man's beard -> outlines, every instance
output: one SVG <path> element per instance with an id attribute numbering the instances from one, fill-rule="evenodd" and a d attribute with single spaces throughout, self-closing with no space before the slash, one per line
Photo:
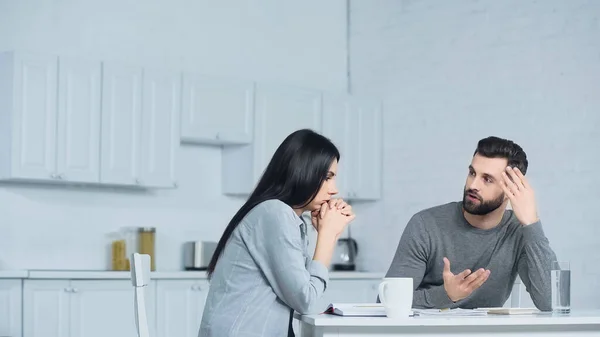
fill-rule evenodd
<path id="1" fill-rule="evenodd" d="M 497 198 L 489 201 L 485 201 L 476 193 L 471 190 L 465 190 L 463 196 L 463 207 L 466 212 L 473 215 L 486 215 L 494 211 L 500 207 L 504 201 L 505 194 L 503 193 Z M 474 203 L 467 198 L 469 193 L 476 195 L 479 200 L 479 203 Z"/>

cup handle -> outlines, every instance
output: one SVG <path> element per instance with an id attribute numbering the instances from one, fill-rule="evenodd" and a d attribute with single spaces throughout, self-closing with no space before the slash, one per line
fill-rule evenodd
<path id="1" fill-rule="evenodd" d="M 384 306 L 385 304 L 385 295 L 384 297 L 385 289 L 386 285 L 387 287 L 388 282 L 384 281 L 385 282 L 380 283 L 378 290 L 379 297 L 380 301 Z"/>

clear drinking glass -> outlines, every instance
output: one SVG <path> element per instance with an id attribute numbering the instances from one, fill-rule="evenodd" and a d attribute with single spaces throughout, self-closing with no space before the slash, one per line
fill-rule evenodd
<path id="1" fill-rule="evenodd" d="M 569 262 L 559 261 L 553 261 L 551 268 L 551 283 L 552 305 L 553 313 L 560 314 L 570 314 L 570 292 L 571 288 L 570 279 L 570 266 Z"/>

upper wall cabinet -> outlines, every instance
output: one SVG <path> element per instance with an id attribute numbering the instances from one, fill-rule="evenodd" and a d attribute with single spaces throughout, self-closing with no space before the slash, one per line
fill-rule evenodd
<path id="1" fill-rule="evenodd" d="M 92 61 L 41 55 L 11 52 L 0 54 L 0 144 L 2 159 L 0 166 L 0 175 L 2 180 L 36 180 L 85 182 L 94 183 L 99 181 L 100 97 L 101 75 L 101 63 Z"/>
<path id="2" fill-rule="evenodd" d="M 178 73 L 165 73 L 102 62 L 69 57 L 13 52 L 0 54 L 0 179 L 4 180 L 123 185 L 146 187 L 172 187 L 176 184 L 174 175 L 176 150 L 179 143 L 179 130 L 181 78 Z"/>
<path id="3" fill-rule="evenodd" d="M 105 63 L 103 69 L 102 123 L 101 168 L 101 182 L 106 184 L 125 185 L 141 184 L 140 170 L 141 152 L 140 148 L 141 144 L 142 100 L 142 68 L 109 63 Z"/>
<path id="4" fill-rule="evenodd" d="M 231 145 L 248 144 L 252 141 L 254 110 L 254 82 L 236 81 L 206 76 L 190 73 L 184 73 L 183 78 L 181 138 L 182 143 L 214 145 Z"/>
<path id="5" fill-rule="evenodd" d="M 348 96 L 325 94 L 323 100 L 323 134 L 335 143 L 341 154 L 336 181 L 340 197 L 351 200 L 376 200 L 381 197 L 382 179 L 382 111 L 380 102 Z"/>
<path id="6" fill-rule="evenodd" d="M 175 163 L 180 134 L 179 129 L 181 78 L 178 73 L 169 73 L 132 66 L 110 63 L 105 63 L 103 69 L 103 98 L 102 111 L 101 182 L 107 184 L 152 187 L 175 187 L 177 183 L 175 177 Z"/>
<path id="7" fill-rule="evenodd" d="M 222 179 L 223 193 L 231 195 L 247 195 L 252 191 L 277 148 L 288 135 L 299 129 L 308 128 L 320 133 L 322 120 L 322 97 L 320 92 L 311 90 L 292 87 L 257 84 L 255 95 L 255 113 L 253 137 L 253 142 L 249 145 L 225 147 L 223 151 L 223 175 Z"/>

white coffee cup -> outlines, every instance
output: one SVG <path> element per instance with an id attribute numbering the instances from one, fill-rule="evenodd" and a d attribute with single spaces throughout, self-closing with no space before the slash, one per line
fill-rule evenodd
<path id="1" fill-rule="evenodd" d="M 412 313 L 413 291 L 413 279 L 409 277 L 408 278 L 402 277 L 387 277 L 380 283 L 378 292 L 379 298 L 385 309 L 387 316 L 391 318 L 408 318 Z"/>

